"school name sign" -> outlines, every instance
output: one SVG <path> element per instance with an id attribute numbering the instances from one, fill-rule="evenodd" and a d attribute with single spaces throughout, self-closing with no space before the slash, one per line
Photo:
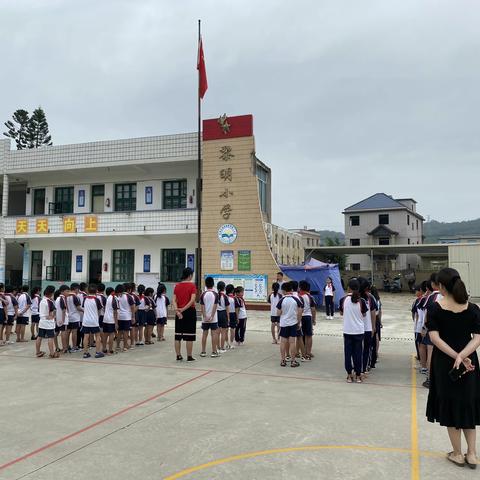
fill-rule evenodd
<path id="1" fill-rule="evenodd" d="M 42 234 L 50 234 L 49 219 L 47 218 L 39 218 L 35 220 L 35 230 L 30 231 L 29 219 L 16 219 L 16 228 L 15 233 L 19 235 L 31 233 Z M 98 217 L 95 215 L 87 215 L 83 217 L 83 233 L 96 233 L 98 230 Z M 64 216 L 62 219 L 63 233 L 79 233 L 77 218 L 76 216 Z"/>

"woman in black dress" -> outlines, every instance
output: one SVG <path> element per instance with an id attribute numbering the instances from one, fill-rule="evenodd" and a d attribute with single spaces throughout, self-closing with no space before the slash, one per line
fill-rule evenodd
<path id="1" fill-rule="evenodd" d="M 456 270 L 447 267 L 437 274 L 441 297 L 428 310 L 427 325 L 434 347 L 431 364 L 430 387 L 427 405 L 427 419 L 431 422 L 437 422 L 446 427 L 454 450 L 446 455 L 448 460 L 462 467 L 466 464 L 473 469 L 477 466 L 476 445 L 476 425 L 480 425 L 480 376 L 479 363 L 476 351 L 480 344 L 480 310 L 477 305 L 468 302 L 468 295 L 464 284 Z M 466 372 L 455 382 L 448 373 L 454 368 Z M 463 457 L 461 443 L 461 434 L 462 430 L 467 441 L 467 453 Z"/>

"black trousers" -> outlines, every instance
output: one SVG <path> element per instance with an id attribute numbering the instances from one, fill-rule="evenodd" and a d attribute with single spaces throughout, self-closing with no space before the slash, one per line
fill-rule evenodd
<path id="1" fill-rule="evenodd" d="M 326 316 L 334 316 L 334 303 L 333 296 L 329 296 L 331 295 L 323 297 L 325 298 L 325 304 Z"/>
<path id="2" fill-rule="evenodd" d="M 372 337 L 372 332 L 367 330 L 364 334 L 363 345 L 363 355 L 362 372 L 366 372 L 368 367 L 370 367 L 372 347 L 375 337 Z"/>
<path id="3" fill-rule="evenodd" d="M 235 341 L 240 343 L 244 342 L 245 336 L 246 327 L 246 323 L 247 319 L 245 318 L 243 319 L 238 319 L 237 325 L 235 329 Z"/>
<path id="4" fill-rule="evenodd" d="M 362 371 L 362 347 L 364 336 L 364 334 L 344 334 L 344 346 L 345 368 L 347 374 L 351 374 L 353 369 L 358 377 Z M 352 359 L 353 361 L 353 367 L 352 364 Z"/>

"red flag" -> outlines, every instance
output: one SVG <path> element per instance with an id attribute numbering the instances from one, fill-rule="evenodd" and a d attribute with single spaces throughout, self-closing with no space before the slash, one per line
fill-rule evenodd
<path id="1" fill-rule="evenodd" d="M 199 96 L 202 100 L 208 88 L 208 85 L 206 72 L 204 55 L 203 50 L 202 40 L 200 37 L 199 46 L 197 64 L 197 69 L 199 72 Z"/>

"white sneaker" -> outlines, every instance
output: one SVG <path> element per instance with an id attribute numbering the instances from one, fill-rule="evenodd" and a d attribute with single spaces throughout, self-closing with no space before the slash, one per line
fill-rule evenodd
<path id="1" fill-rule="evenodd" d="M 233 350 L 234 348 L 235 350 L 235 345 L 233 344 L 232 343 L 229 347 L 229 349 Z"/>
<path id="2" fill-rule="evenodd" d="M 211 358 L 215 358 L 220 357 L 220 354 L 217 352 L 212 352 L 211 357 Z"/>
<path id="3" fill-rule="evenodd" d="M 218 351 L 220 353 L 226 353 L 227 350 L 225 349 L 220 348 Z"/>
<path id="4" fill-rule="evenodd" d="M 200 355 L 200 357 L 206 357 L 207 356 L 206 352 L 201 352 Z"/>

